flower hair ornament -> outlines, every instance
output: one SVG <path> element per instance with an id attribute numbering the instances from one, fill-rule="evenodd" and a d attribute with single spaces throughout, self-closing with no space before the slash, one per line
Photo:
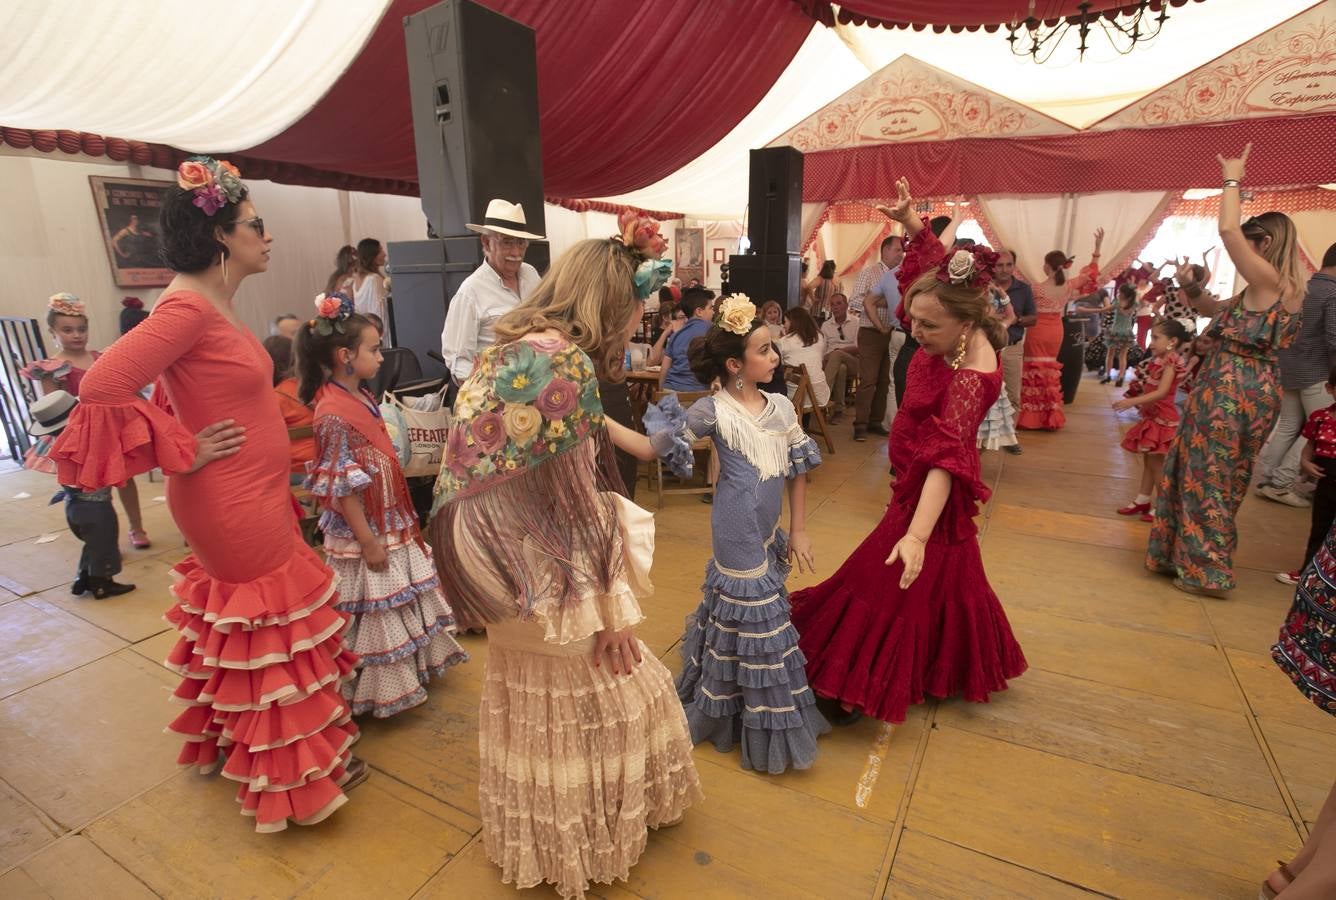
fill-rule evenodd
<path id="1" fill-rule="evenodd" d="M 957 249 L 946 257 L 939 266 L 936 277 L 940 282 L 977 289 L 985 287 L 991 282 L 998 257 L 997 253 L 985 246 L 976 244 L 968 248 Z"/>
<path id="2" fill-rule="evenodd" d="M 333 332 L 346 333 L 346 322 L 355 312 L 353 300 L 347 295 L 341 292 L 318 294 L 314 301 L 318 316 L 308 321 L 307 328 L 323 337 L 327 337 Z"/>
<path id="3" fill-rule="evenodd" d="M 57 315 L 76 317 L 86 317 L 86 305 L 78 299 L 76 295 L 66 292 L 60 292 L 50 296 L 48 300 L 48 308 Z"/>
<path id="4" fill-rule="evenodd" d="M 667 239 L 661 235 L 659 223 L 649 217 L 641 215 L 630 209 L 625 209 L 618 217 L 619 239 L 639 262 L 633 278 L 637 299 L 644 300 L 657 292 L 669 279 L 672 269 L 672 261 L 661 258 L 668 247 Z"/>
<path id="5" fill-rule="evenodd" d="M 718 327 L 733 334 L 745 337 L 750 332 L 757 315 L 756 307 L 745 294 L 735 294 L 724 298 L 720 303 L 713 323 Z"/>
<path id="6" fill-rule="evenodd" d="M 177 184 L 181 189 L 193 192 L 194 196 L 192 203 L 207 215 L 212 216 L 225 205 L 240 203 L 244 186 L 240 178 L 239 170 L 228 161 L 196 156 L 183 161 L 177 168 Z"/>

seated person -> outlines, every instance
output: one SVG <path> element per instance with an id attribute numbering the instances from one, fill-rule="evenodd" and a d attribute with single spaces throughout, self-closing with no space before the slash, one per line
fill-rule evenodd
<path id="1" fill-rule="evenodd" d="M 714 308 L 714 293 L 706 288 L 691 288 L 686 291 L 675 315 L 684 317 L 673 321 L 675 328 L 665 342 L 662 351 L 661 387 L 668 391 L 701 392 L 709 390 L 709 386 L 701 384 L 692 371 L 688 358 L 692 341 L 707 334 L 712 323 Z M 650 358 L 652 366 L 654 354 L 652 349 Z"/>
<path id="2" fill-rule="evenodd" d="M 830 389 L 824 373 L 823 365 L 826 352 L 826 341 L 810 313 L 801 307 L 789 310 L 785 325 L 785 334 L 776 344 L 783 366 L 790 367 L 805 365 L 817 405 L 824 407 L 830 400 Z M 788 384 L 788 393 L 791 399 L 796 391 L 797 385 Z"/>

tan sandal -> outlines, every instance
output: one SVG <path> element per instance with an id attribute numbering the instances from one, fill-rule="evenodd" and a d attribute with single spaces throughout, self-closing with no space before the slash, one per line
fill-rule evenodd
<path id="1" fill-rule="evenodd" d="M 1264 879 L 1259 894 L 1259 900 L 1275 900 L 1283 890 L 1284 888 L 1279 892 L 1272 889 L 1268 881 Z M 1286 880 L 1286 887 L 1295 880 L 1295 876 L 1291 871 L 1286 863 L 1277 859 L 1277 870 Z"/>

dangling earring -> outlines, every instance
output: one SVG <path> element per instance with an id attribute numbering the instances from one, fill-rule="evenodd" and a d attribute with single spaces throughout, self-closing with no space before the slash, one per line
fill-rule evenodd
<path id="1" fill-rule="evenodd" d="M 957 370 L 962 366 L 966 354 L 967 338 L 966 334 L 962 332 L 957 347 L 956 352 L 949 365 L 953 370 Z"/>
<path id="2" fill-rule="evenodd" d="M 743 379 L 739 376 L 735 384 L 736 389 L 739 393 L 743 390 L 744 384 Z"/>
<path id="3" fill-rule="evenodd" d="M 344 367 L 344 371 L 346 376 L 350 376 L 354 374 L 354 368 L 351 362 L 347 362 Z"/>
<path id="4" fill-rule="evenodd" d="M 226 286 L 228 279 L 226 261 L 227 255 L 225 251 L 220 251 L 220 262 L 224 283 Z"/>

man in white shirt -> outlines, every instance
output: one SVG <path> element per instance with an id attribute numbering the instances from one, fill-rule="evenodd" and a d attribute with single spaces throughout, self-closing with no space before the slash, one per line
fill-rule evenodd
<path id="1" fill-rule="evenodd" d="M 533 292 L 540 278 L 536 269 L 523 261 L 529 242 L 545 240 L 544 236 L 528 233 L 523 206 L 497 199 L 490 202 L 482 225 L 466 224 L 467 228 L 482 235 L 484 263 L 463 281 L 450 302 L 442 335 L 442 355 L 454 381 L 459 384 L 468 378 L 480 353 L 495 342 L 494 325 L 499 318 L 516 307 Z"/>
<path id="2" fill-rule="evenodd" d="M 824 362 L 824 371 L 826 382 L 831 388 L 832 413 L 829 420 L 834 425 L 844 416 L 847 379 L 858 374 L 858 348 L 857 335 L 860 325 L 858 317 L 849 313 L 849 302 L 843 293 L 835 293 L 829 300 L 830 317 L 821 325 L 821 332 L 825 339 L 827 352 Z"/>

